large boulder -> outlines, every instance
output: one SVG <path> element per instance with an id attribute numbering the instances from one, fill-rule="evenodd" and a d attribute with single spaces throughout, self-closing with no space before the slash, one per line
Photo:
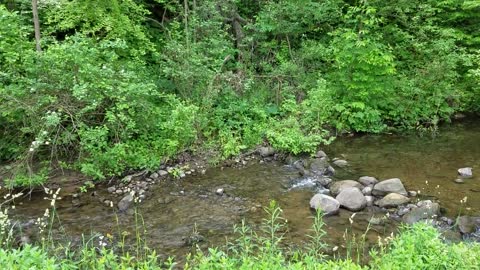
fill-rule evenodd
<path id="1" fill-rule="evenodd" d="M 359 182 L 363 185 L 366 186 L 374 185 L 378 183 L 378 181 L 375 177 L 367 176 L 363 176 L 359 178 L 358 181 Z"/>
<path id="2" fill-rule="evenodd" d="M 353 180 L 343 180 L 341 181 L 337 181 L 332 183 L 330 187 L 330 190 L 333 196 L 335 196 L 339 194 L 342 190 L 348 188 L 353 188 L 351 187 L 357 188 L 360 190 L 364 189 L 363 188 L 363 186 L 359 183 Z"/>
<path id="3" fill-rule="evenodd" d="M 310 203 L 310 208 L 317 210 L 320 209 L 326 216 L 331 215 L 337 214 L 339 210 L 340 204 L 336 199 L 330 196 L 322 194 L 316 194 L 311 198 Z"/>
<path id="4" fill-rule="evenodd" d="M 464 167 L 466 168 L 462 168 L 458 169 L 458 173 L 461 177 L 468 178 L 472 177 L 473 175 L 472 168 L 470 167 Z"/>
<path id="5" fill-rule="evenodd" d="M 414 208 L 409 212 L 402 217 L 403 221 L 408 224 L 413 224 L 422 220 L 431 219 L 433 219 L 439 216 L 440 212 L 440 207 L 438 203 L 436 203 L 429 201 L 424 201 L 417 203 L 418 207 Z"/>
<path id="6" fill-rule="evenodd" d="M 345 188 L 336 196 L 336 200 L 340 203 L 341 206 L 351 211 L 359 211 L 363 209 L 367 206 L 367 201 L 365 197 L 362 192 L 358 188 L 354 187 L 349 187 L 351 188 Z"/>
<path id="7" fill-rule="evenodd" d="M 329 166 L 330 166 L 326 158 L 315 158 L 311 160 L 309 168 L 311 172 L 315 174 L 320 176 L 326 174 L 327 171 Z"/>
<path id="8" fill-rule="evenodd" d="M 376 201 L 375 204 L 380 207 L 387 207 L 385 208 L 393 207 L 397 207 L 400 205 L 408 203 L 410 199 L 407 197 L 400 194 L 394 193 L 390 193 L 380 200 Z"/>
<path id="9" fill-rule="evenodd" d="M 479 227 L 480 229 L 480 217 L 461 216 L 457 218 L 457 224 L 459 231 L 463 234 L 467 234 L 476 232 Z"/>
<path id="10" fill-rule="evenodd" d="M 372 192 L 373 195 L 378 196 L 383 196 L 390 193 L 396 193 L 401 195 L 408 196 L 408 194 L 402 183 L 400 179 L 396 178 L 394 178 L 390 179 L 384 180 L 374 185 Z"/>

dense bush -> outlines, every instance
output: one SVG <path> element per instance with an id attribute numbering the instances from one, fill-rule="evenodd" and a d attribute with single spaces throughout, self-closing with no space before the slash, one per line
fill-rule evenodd
<path id="1" fill-rule="evenodd" d="M 60 164 L 71 166 L 96 179 L 122 174 L 127 169 L 153 168 L 182 151 L 213 149 L 224 159 L 262 143 L 268 143 L 280 150 L 293 153 L 312 152 L 321 144 L 330 142 L 328 132 L 382 132 L 387 130 L 424 129 L 434 130 L 456 112 L 480 112 L 479 63 L 480 35 L 477 29 L 480 21 L 480 5 L 474 1 L 399 1 L 395 4 L 379 0 L 354 2 L 339 0 L 315 1 L 218 1 L 210 0 L 177 2 L 116 0 L 96 1 L 39 1 L 39 9 L 42 51 L 36 52 L 31 21 L 31 2 L 23 0 L 10 0 L 0 6 L 0 161 L 18 164 L 14 173 L 22 177 L 10 183 L 25 185 L 42 183 L 39 170 L 47 170 Z"/>

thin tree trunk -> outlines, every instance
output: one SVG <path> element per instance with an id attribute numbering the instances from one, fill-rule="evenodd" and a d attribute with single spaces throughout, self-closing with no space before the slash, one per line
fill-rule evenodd
<path id="1" fill-rule="evenodd" d="M 32 0 L 32 8 L 34 25 L 35 37 L 36 45 L 36 49 L 39 53 L 40 52 L 42 51 L 40 43 L 41 36 L 40 33 L 40 27 L 38 15 L 38 11 L 37 0 Z"/>

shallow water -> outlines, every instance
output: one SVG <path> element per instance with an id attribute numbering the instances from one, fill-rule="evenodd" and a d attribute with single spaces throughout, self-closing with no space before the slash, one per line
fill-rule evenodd
<path id="1" fill-rule="evenodd" d="M 264 216 L 262 209 L 273 199 L 277 200 L 282 208 L 289 227 L 287 243 L 301 245 L 307 238 L 312 222 L 313 214 L 309 207 L 309 201 L 315 191 L 307 187 L 291 188 L 296 184 L 306 184 L 294 168 L 274 161 L 261 164 L 256 159 L 251 161 L 243 168 L 209 169 L 205 175 L 191 175 L 181 180 L 161 182 L 149 190 L 150 196 L 139 205 L 138 212 L 142 214 L 144 225 L 147 232 L 149 245 L 165 256 L 174 255 L 181 257 L 192 249 L 184 241 L 194 230 L 206 238 L 201 247 L 223 244 L 232 236 L 233 226 L 245 219 L 254 226 L 258 226 Z M 387 135 L 340 138 L 324 150 L 331 157 L 342 157 L 351 165 L 345 169 L 337 169 L 336 180 L 355 179 L 366 174 L 382 179 L 397 177 L 401 179 L 408 190 L 414 190 L 439 201 L 447 216 L 454 217 L 461 212 L 473 215 L 480 215 L 480 120 L 471 120 L 457 123 L 442 129 L 435 136 L 401 135 Z M 64 232 L 55 231 L 60 238 L 79 239 L 80 235 L 95 232 L 114 235 L 128 230 L 131 234 L 127 237 L 133 238 L 135 223 L 133 213 L 117 213 L 101 201 L 109 196 L 105 189 L 89 192 L 76 199 L 67 194 L 58 203 L 58 216 Z M 342 210 L 339 215 L 325 218 L 328 244 L 340 246 L 345 243 L 344 234 L 345 230 L 359 234 L 365 232 L 370 216 L 379 214 L 365 210 L 355 215 L 353 224 L 349 223 L 350 212 Z M 30 200 L 24 200 L 13 212 L 15 219 L 26 220 L 40 216 L 49 205 L 42 194 L 33 194 Z M 388 220 L 385 224 L 372 226 L 367 235 L 370 243 L 375 242 L 379 234 L 384 235 L 396 231 L 397 222 Z M 474 177 L 461 184 L 454 183 L 458 167 L 474 167 Z M 224 188 L 225 196 L 219 196 L 214 193 L 217 188 Z M 468 196 L 466 205 L 461 205 L 460 200 Z"/>

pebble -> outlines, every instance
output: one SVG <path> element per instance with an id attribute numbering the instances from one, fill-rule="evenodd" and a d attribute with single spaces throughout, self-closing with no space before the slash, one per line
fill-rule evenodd
<path id="1" fill-rule="evenodd" d="M 164 170 L 160 170 L 157 172 L 160 177 L 164 177 L 168 175 L 168 172 Z"/>
<path id="2" fill-rule="evenodd" d="M 460 178 L 458 178 L 453 181 L 456 183 L 464 183 L 464 180 Z"/>
<path id="3" fill-rule="evenodd" d="M 159 174 L 157 173 L 153 173 L 149 176 L 154 179 L 155 179 L 159 177 Z"/>
<path id="4" fill-rule="evenodd" d="M 220 196 L 224 194 L 224 189 L 222 188 L 218 188 L 215 193 Z"/>
<path id="5" fill-rule="evenodd" d="M 114 193 L 116 191 L 116 187 L 114 186 L 110 186 L 112 187 L 108 187 L 107 190 L 109 193 Z"/>

